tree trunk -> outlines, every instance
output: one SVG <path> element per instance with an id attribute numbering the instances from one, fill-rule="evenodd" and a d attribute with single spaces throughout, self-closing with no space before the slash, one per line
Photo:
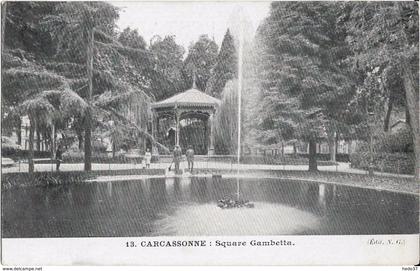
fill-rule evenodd
<path id="1" fill-rule="evenodd" d="M 21 120 L 19 116 L 16 127 L 17 143 L 19 145 L 21 145 L 22 141 L 21 125 Z"/>
<path id="2" fill-rule="evenodd" d="M 77 132 L 78 144 L 79 150 L 83 150 L 84 146 L 83 148 L 84 145 L 82 132 L 78 133 Z"/>
<path id="3" fill-rule="evenodd" d="M 92 168 L 91 163 L 92 150 L 91 149 L 91 128 L 91 110 L 89 107 L 86 113 L 85 126 L 84 149 L 84 170 L 87 171 L 91 171 Z"/>
<path id="4" fill-rule="evenodd" d="M 282 140 L 281 145 L 281 157 L 284 157 L 284 150 L 285 152 L 284 147 L 284 143 Z"/>
<path id="5" fill-rule="evenodd" d="M 309 142 L 309 171 L 317 171 L 317 167 L 316 152 L 316 142 L 314 139 L 310 139 Z"/>
<path id="6" fill-rule="evenodd" d="M 405 113 L 405 118 L 406 124 L 407 124 L 411 127 L 410 113 L 407 105 L 406 104 Z"/>
<path id="7" fill-rule="evenodd" d="M 112 158 L 115 158 L 116 149 L 116 145 L 114 140 L 112 140 Z"/>
<path id="8" fill-rule="evenodd" d="M 39 129 L 37 127 L 36 131 L 36 135 L 37 139 L 36 144 L 36 150 L 39 151 L 40 151 L 41 147 L 41 142 Z"/>
<path id="9" fill-rule="evenodd" d="M 334 131 L 333 133 L 328 135 L 328 142 L 329 146 L 330 160 L 334 162 L 336 161 L 336 134 Z"/>
<path id="10" fill-rule="evenodd" d="M 337 157 L 338 151 L 338 144 L 339 146 L 338 141 L 338 133 L 335 133 L 335 138 L 334 136 L 335 144 L 335 153 Z"/>
<path id="11" fill-rule="evenodd" d="M 415 80 L 408 64 L 409 63 L 403 63 L 403 68 L 404 70 L 403 75 L 404 85 L 406 96 L 406 102 L 409 113 L 410 124 L 412 131 L 414 147 L 415 157 L 415 179 L 419 181 L 419 174 L 420 152 L 420 135 L 419 110 L 419 97 L 418 88 L 415 87 Z"/>
<path id="12" fill-rule="evenodd" d="M 5 33 L 6 17 L 7 11 L 7 1 L 3 2 L 1 10 L 2 14 L 1 19 L 1 51 L 4 52 L 4 45 L 5 41 L 4 37 Z"/>
<path id="13" fill-rule="evenodd" d="M 34 171 L 34 160 L 33 162 L 34 154 L 34 138 L 35 122 L 33 119 L 30 119 L 29 139 L 29 154 L 28 161 L 29 169 L 29 173 L 33 173 Z"/>
<path id="14" fill-rule="evenodd" d="M 87 47 L 87 68 L 88 90 L 88 109 L 86 113 L 85 120 L 85 138 L 84 151 L 85 149 L 84 158 L 84 171 L 91 171 L 92 167 L 91 162 L 92 151 L 91 146 L 92 119 L 91 111 L 92 109 L 91 104 L 93 88 L 92 82 L 93 72 L 93 55 L 94 29 L 91 29 L 88 34 Z"/>
<path id="15" fill-rule="evenodd" d="M 56 148 L 55 139 L 55 126 L 56 125 L 52 124 L 51 131 L 51 146 L 52 144 L 51 152 L 51 160 L 54 160 L 55 158 L 55 152 Z"/>
<path id="16" fill-rule="evenodd" d="M 393 106 L 393 102 L 394 100 L 392 96 L 390 96 L 389 99 L 388 104 L 388 108 L 385 116 L 384 123 L 384 132 L 388 132 L 389 131 L 389 127 L 390 117 L 392 112 Z"/>

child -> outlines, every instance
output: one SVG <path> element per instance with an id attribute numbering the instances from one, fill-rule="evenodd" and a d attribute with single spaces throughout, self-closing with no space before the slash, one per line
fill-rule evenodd
<path id="1" fill-rule="evenodd" d="M 180 174 L 179 167 L 181 161 L 182 155 L 182 151 L 179 145 L 176 145 L 173 152 L 173 161 L 175 165 L 175 174 Z"/>
<path id="2" fill-rule="evenodd" d="M 146 165 L 146 168 L 150 168 L 151 158 L 152 158 L 152 154 L 151 154 L 149 149 L 147 149 L 144 157 Z"/>

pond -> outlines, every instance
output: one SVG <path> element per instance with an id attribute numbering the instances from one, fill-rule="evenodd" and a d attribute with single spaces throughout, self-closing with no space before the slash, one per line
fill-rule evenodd
<path id="1" fill-rule="evenodd" d="M 401 234 L 418 233 L 418 196 L 335 185 L 277 179 L 256 179 L 248 178 L 238 180 L 241 198 L 248 199 L 255 204 L 255 208 L 222 209 L 216 206 L 218 200 L 225 197 L 235 197 L 237 189 L 237 179 L 193 177 L 195 178 L 169 178 L 141 179 L 134 181 L 102 182 L 83 183 L 44 188 L 39 187 L 12 189 L 2 192 L 2 238 L 53 237 L 113 237 L 136 236 L 211 235 L 338 235 L 365 234 Z"/>

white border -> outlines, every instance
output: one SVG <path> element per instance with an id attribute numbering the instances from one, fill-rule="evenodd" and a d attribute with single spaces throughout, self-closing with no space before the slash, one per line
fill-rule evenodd
<path id="1" fill-rule="evenodd" d="M 37 266 L 60 265 L 179 265 L 321 265 L 416 265 L 419 261 L 419 235 L 414 233 L 409 235 L 356 235 L 316 236 L 279 236 L 181 237 L 156 237 L 90 238 L 29 238 L 21 239 L 7 238 L 2 240 L 2 261 L 3 265 Z M 180 240 L 206 240 L 207 247 L 171 247 L 145 248 L 140 246 L 140 241 L 152 241 L 155 240 L 163 240 L 167 241 Z M 258 247 L 249 245 L 251 240 L 267 241 L 272 240 L 288 240 L 294 243 L 294 246 L 282 246 Z M 225 248 L 215 246 L 216 240 L 225 241 L 239 241 L 248 243 L 245 247 L 231 247 Z M 134 241 L 139 245 L 134 248 L 129 248 L 125 245 L 127 241 Z M 372 239 L 381 240 L 383 244 L 369 244 Z M 392 240 L 392 245 L 388 244 L 388 240 Z M 212 246 L 208 245 L 212 241 Z"/>

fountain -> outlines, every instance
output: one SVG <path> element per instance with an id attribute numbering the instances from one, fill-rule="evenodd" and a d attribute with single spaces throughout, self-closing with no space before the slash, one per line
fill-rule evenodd
<path id="1" fill-rule="evenodd" d="M 242 99 L 243 75 L 243 56 L 244 34 L 244 13 L 242 9 L 239 9 L 235 14 L 240 16 L 235 16 L 236 20 L 236 26 L 238 41 L 237 39 L 238 57 L 238 75 L 237 96 L 238 110 L 237 125 L 238 129 L 237 138 L 237 157 L 236 188 L 236 199 L 230 199 L 228 198 L 218 200 L 218 207 L 223 209 L 230 208 L 238 208 L 242 207 L 253 208 L 254 204 L 245 199 L 241 199 L 240 192 L 240 182 L 239 178 L 240 174 L 240 168 L 241 146 L 241 121 Z"/>

